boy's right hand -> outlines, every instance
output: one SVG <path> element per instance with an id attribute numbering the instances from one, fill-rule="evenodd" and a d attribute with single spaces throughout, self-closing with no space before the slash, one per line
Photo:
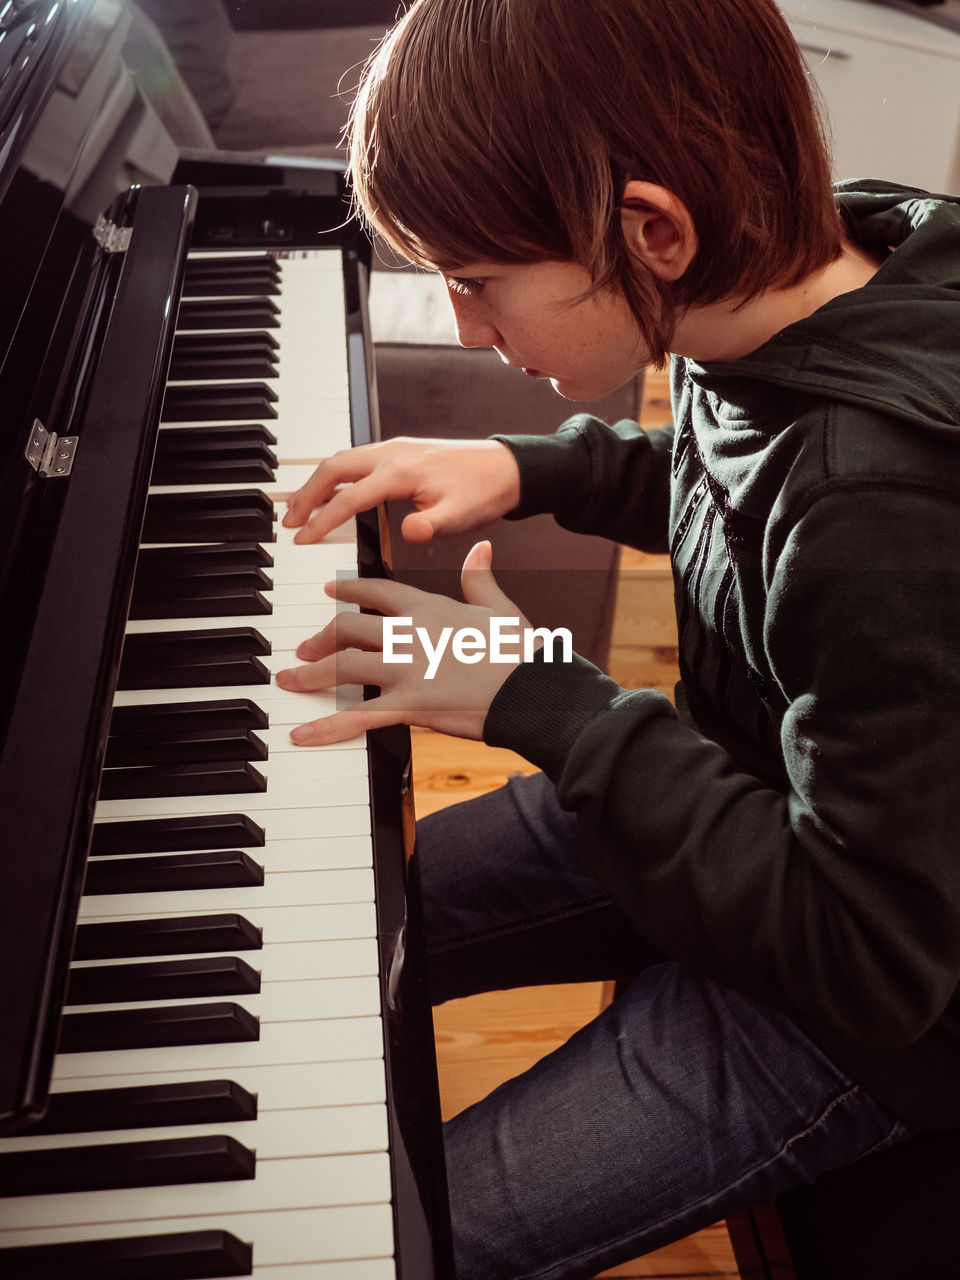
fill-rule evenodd
<path id="1" fill-rule="evenodd" d="M 427 543 L 436 534 L 453 534 L 473 529 L 511 511 L 520 500 L 520 472 L 512 451 L 498 440 L 458 441 L 399 437 L 392 440 L 342 451 L 321 462 L 307 483 L 291 496 L 283 524 L 298 529 L 294 542 L 315 543 L 362 510 L 370 509 L 387 500 L 411 499 L 418 510 L 407 515 L 400 528 L 406 542 L 417 544 Z"/>

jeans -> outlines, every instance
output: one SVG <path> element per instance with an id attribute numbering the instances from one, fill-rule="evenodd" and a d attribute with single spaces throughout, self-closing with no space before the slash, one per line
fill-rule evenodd
<path id="1" fill-rule="evenodd" d="M 549 781 L 539 775 L 512 780 L 500 791 L 431 816 L 418 823 L 417 854 L 423 897 L 431 994 L 435 1002 L 484 990 L 636 975 L 623 994 L 560 1048 L 447 1123 L 444 1135 L 458 1280 L 550 1280 L 587 1276 L 676 1240 L 725 1216 L 798 1186 L 914 1132 L 843 1074 L 787 1017 L 748 1000 L 650 951 L 579 862 L 573 817 L 560 809 Z"/>

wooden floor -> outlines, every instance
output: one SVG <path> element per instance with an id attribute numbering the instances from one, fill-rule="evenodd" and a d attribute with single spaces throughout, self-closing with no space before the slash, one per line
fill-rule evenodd
<path id="1" fill-rule="evenodd" d="M 601 1009 L 605 996 L 602 984 L 579 984 L 483 995 L 448 1003 L 435 1010 L 435 1030 L 443 1114 L 450 1117 L 480 1098 L 503 1081 L 518 1074 L 560 1044 Z M 623 558 L 610 665 L 611 674 L 625 687 L 652 685 L 669 692 L 675 679 L 676 643 L 669 568 L 664 559 L 629 552 Z M 511 772 L 532 773 L 532 767 L 514 753 L 413 729 L 414 791 L 418 816 L 499 787 Z M 686 1280 L 730 1280 L 739 1275 L 725 1225 L 717 1224 L 673 1245 L 602 1274 L 611 1277 L 682 1277 Z M 648 378 L 641 417 L 645 425 L 655 425 L 669 410 L 664 379 Z"/>

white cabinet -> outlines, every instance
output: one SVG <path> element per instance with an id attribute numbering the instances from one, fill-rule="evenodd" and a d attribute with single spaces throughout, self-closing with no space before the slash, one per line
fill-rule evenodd
<path id="1" fill-rule="evenodd" d="M 960 35 L 919 16 L 863 0 L 781 0 L 781 7 L 817 81 L 830 123 L 836 179 L 864 177 L 891 180 L 936 191 L 960 194 Z"/>

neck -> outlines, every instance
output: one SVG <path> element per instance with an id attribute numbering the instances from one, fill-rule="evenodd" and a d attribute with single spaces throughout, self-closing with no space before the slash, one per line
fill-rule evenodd
<path id="1" fill-rule="evenodd" d="M 701 307 L 691 307 L 679 321 L 671 347 L 675 353 L 700 361 L 733 361 L 755 350 L 775 334 L 790 325 L 808 317 L 830 300 L 864 286 L 872 277 L 880 264 L 879 260 L 846 240 L 840 257 L 796 285 L 783 289 L 772 289 L 741 305 L 736 297 Z"/>

